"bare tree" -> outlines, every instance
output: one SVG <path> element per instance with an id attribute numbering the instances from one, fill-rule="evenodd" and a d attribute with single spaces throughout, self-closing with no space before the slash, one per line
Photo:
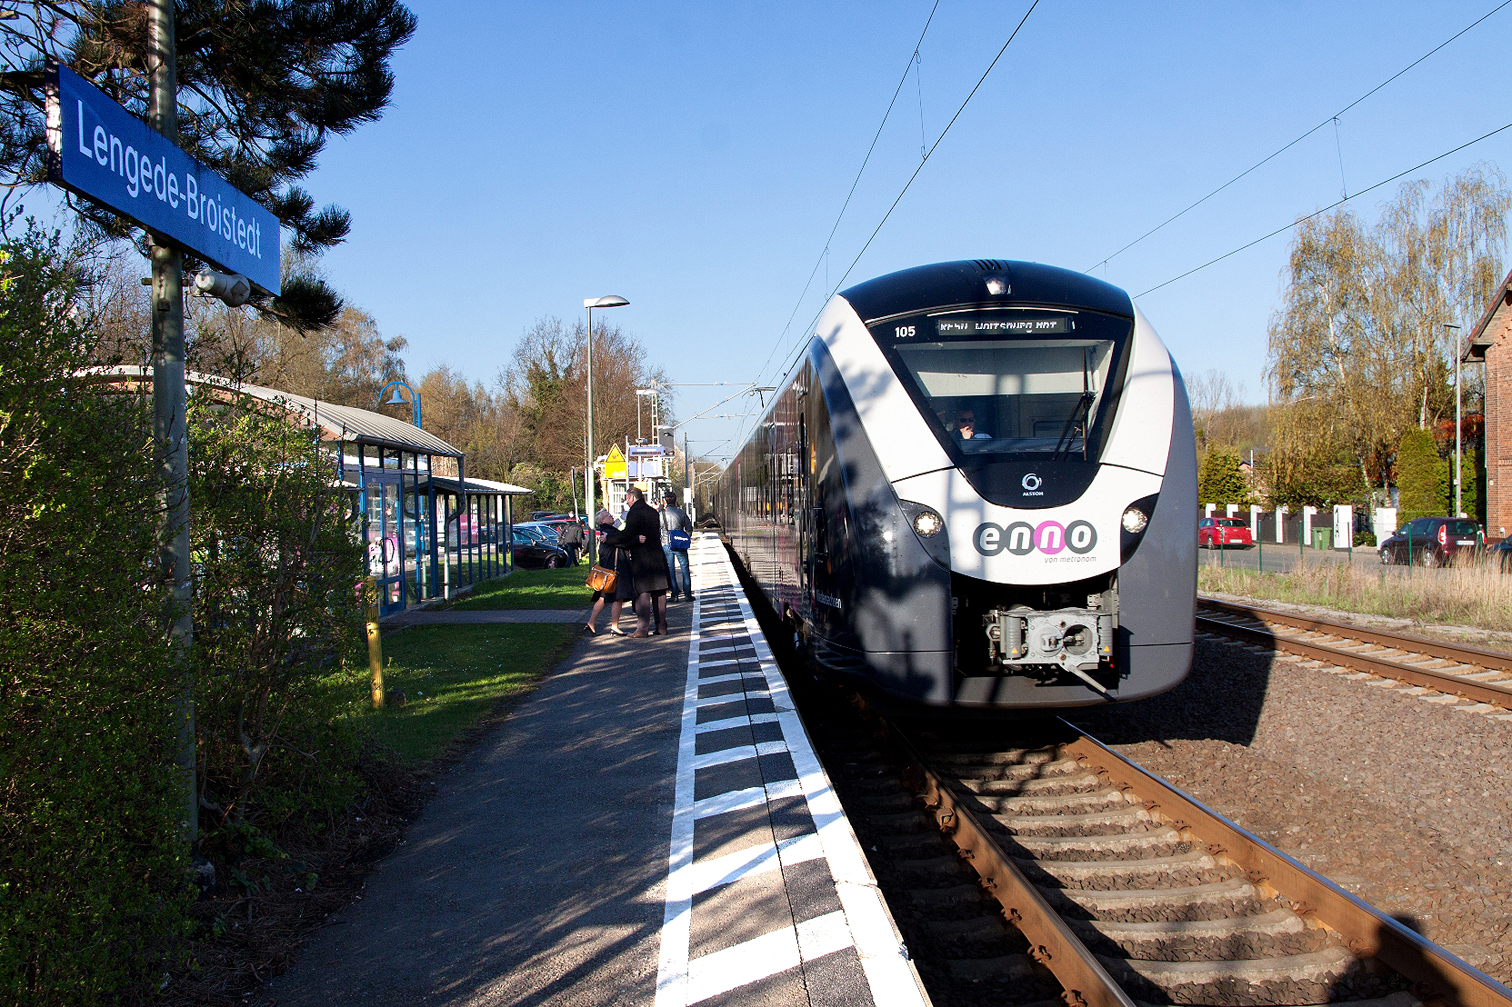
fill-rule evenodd
<path id="1" fill-rule="evenodd" d="M 1500 276 L 1506 241 L 1505 216 L 1512 204 L 1505 177 L 1494 168 L 1478 165 L 1447 181 L 1435 196 L 1428 182 L 1406 183 L 1373 228 L 1366 229 L 1349 210 L 1299 222 L 1289 262 L 1283 307 L 1272 317 L 1269 329 L 1275 480 L 1307 484 L 1323 458 L 1336 467 L 1341 457 L 1355 465 L 1364 483 L 1385 483 L 1395 447 L 1405 429 L 1426 428 L 1453 408 L 1453 393 L 1447 379 L 1455 350 L 1444 323 L 1474 317 L 1480 300 Z"/>

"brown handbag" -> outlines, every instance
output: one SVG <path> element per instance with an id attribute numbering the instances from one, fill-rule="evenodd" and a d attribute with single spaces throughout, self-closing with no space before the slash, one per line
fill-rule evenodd
<path id="1" fill-rule="evenodd" d="M 612 594 L 615 590 L 617 582 L 617 572 L 596 564 L 591 566 L 586 584 L 592 589 L 604 595 Z"/>

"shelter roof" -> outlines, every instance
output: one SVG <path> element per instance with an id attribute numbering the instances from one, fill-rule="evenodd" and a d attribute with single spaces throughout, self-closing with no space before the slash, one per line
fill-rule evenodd
<path id="1" fill-rule="evenodd" d="M 528 488 L 512 484 L 483 479 L 468 478 L 465 482 L 466 493 L 481 494 L 494 494 L 510 496 L 526 495 L 535 492 Z M 427 479 L 422 476 L 421 485 L 428 483 L 438 489 L 455 494 L 462 492 L 464 487 L 458 479 L 432 475 Z"/>
<path id="2" fill-rule="evenodd" d="M 400 419 L 369 410 L 327 402 L 262 386 L 236 382 L 219 376 L 190 371 L 185 374 L 186 384 L 191 387 L 209 388 L 245 394 L 282 407 L 320 428 L 335 440 L 391 447 L 423 454 L 462 458 L 463 451 L 440 438 Z M 127 383 L 152 383 L 152 369 L 145 366 L 124 365 L 88 368 L 79 375 L 87 380 Z"/>

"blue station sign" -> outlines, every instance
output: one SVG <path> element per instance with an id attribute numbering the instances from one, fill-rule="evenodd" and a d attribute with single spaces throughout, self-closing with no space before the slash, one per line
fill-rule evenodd
<path id="1" fill-rule="evenodd" d="M 186 153 L 67 67 L 48 65 L 47 137 L 49 146 L 48 179 L 104 205 L 164 238 L 175 241 L 223 270 L 245 275 L 257 286 L 274 295 L 280 291 L 280 224 L 273 214 Z"/>

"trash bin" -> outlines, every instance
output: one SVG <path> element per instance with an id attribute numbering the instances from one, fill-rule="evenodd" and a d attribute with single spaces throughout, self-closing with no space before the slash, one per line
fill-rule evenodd
<path id="1" fill-rule="evenodd" d="M 1325 550 L 1331 548 L 1332 529 L 1315 527 L 1312 530 L 1312 547 L 1317 550 Z"/>

